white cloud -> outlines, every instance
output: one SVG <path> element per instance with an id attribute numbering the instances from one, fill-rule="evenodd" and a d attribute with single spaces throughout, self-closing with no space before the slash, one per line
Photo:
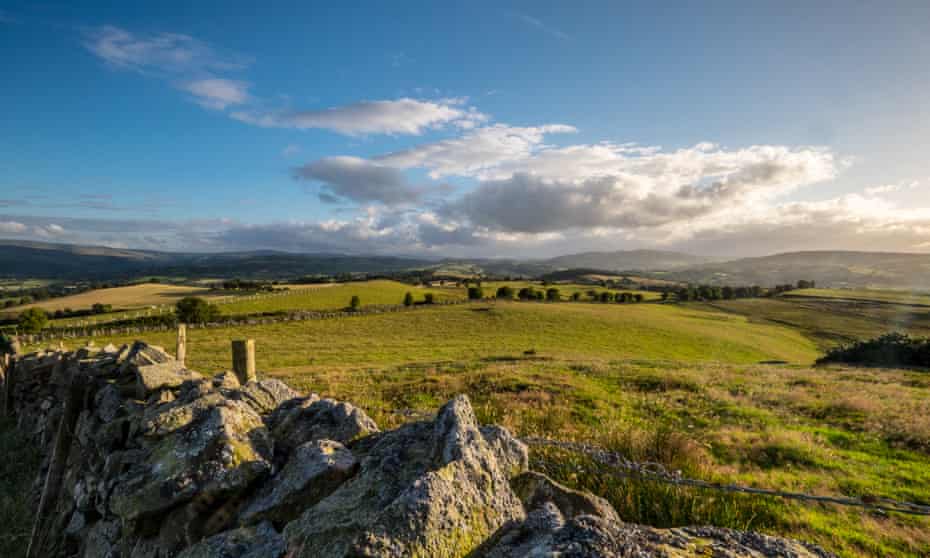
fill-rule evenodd
<path id="1" fill-rule="evenodd" d="M 244 59 L 219 56 L 212 47 L 190 36 L 176 33 L 136 34 L 119 27 L 109 25 L 91 30 L 86 34 L 85 47 L 107 63 L 120 68 L 146 72 L 153 71 L 157 72 L 197 74 L 243 68 L 247 63 Z"/>
<path id="2" fill-rule="evenodd" d="M 250 110 L 238 111 L 231 114 L 233 118 L 253 125 L 272 128 L 325 129 L 352 136 L 375 134 L 399 134 L 418 135 L 429 129 L 439 128 L 448 124 L 469 127 L 487 120 L 487 116 L 470 107 L 464 107 L 462 99 L 450 99 L 435 101 L 402 98 L 395 100 L 363 101 L 352 104 L 319 110 L 267 112 Z"/>
<path id="3" fill-rule="evenodd" d="M 514 15 L 522 22 L 543 32 L 559 39 L 567 39 L 568 35 L 560 30 L 552 26 L 546 24 L 539 19 L 523 13 L 515 13 Z"/>
<path id="4" fill-rule="evenodd" d="M 320 196 L 323 201 L 332 202 L 347 200 L 361 203 L 378 202 L 391 205 L 416 201 L 420 196 L 420 192 L 409 184 L 401 172 L 394 168 L 356 157 L 341 156 L 324 158 L 299 168 L 295 170 L 295 176 L 300 179 L 312 181 L 321 184 Z"/>
<path id="5" fill-rule="evenodd" d="M 11 234 L 17 234 L 25 232 L 27 230 L 27 226 L 25 224 L 15 221 L 0 221 L 0 233 Z"/>
<path id="6" fill-rule="evenodd" d="M 431 178 L 437 178 L 448 175 L 474 176 L 481 177 L 504 164 L 525 160 L 538 150 L 547 134 L 572 133 L 578 131 L 570 126 L 557 124 L 535 127 L 514 127 L 500 124 L 478 128 L 459 137 L 421 145 L 409 149 L 388 154 L 377 158 L 380 163 L 402 169 L 417 167 L 429 169 Z"/>
<path id="7" fill-rule="evenodd" d="M 248 102 L 250 98 L 248 92 L 249 84 L 241 81 L 219 78 L 206 78 L 187 82 L 181 85 L 181 89 L 193 95 L 198 103 L 207 108 L 218 110 L 222 110 L 231 105 L 238 105 Z"/>
<path id="8" fill-rule="evenodd" d="M 289 144 L 282 150 L 281 154 L 285 157 L 291 157 L 297 155 L 301 150 L 300 146 L 295 144 Z"/>

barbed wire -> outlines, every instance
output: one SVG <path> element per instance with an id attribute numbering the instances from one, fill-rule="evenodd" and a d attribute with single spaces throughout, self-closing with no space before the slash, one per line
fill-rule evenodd
<path id="1" fill-rule="evenodd" d="M 637 476 L 664 483 L 727 492 L 771 496 L 794 500 L 807 501 L 865 508 L 874 511 L 886 513 L 890 512 L 923 516 L 930 516 L 930 505 L 925 505 L 876 496 L 865 496 L 857 498 L 826 496 L 759 488 L 733 484 L 724 484 L 684 477 L 680 471 L 669 471 L 664 465 L 654 462 L 640 462 L 632 461 L 616 453 L 590 444 L 536 437 L 524 437 L 519 439 L 530 446 L 546 446 L 587 455 L 595 461 L 612 469 L 625 471 L 625 476 Z"/>

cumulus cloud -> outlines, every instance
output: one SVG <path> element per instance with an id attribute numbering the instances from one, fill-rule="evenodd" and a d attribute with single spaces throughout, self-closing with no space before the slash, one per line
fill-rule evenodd
<path id="1" fill-rule="evenodd" d="M 318 110 L 270 112 L 254 111 L 235 111 L 231 116 L 236 119 L 253 125 L 272 128 L 325 129 L 352 136 L 375 134 L 398 134 L 419 135 L 428 129 L 437 128 L 450 124 L 466 128 L 473 127 L 475 123 L 486 121 L 488 117 L 472 107 L 465 107 L 462 99 L 451 99 L 432 101 L 402 98 L 395 100 L 364 101 L 347 105 Z"/>
<path id="2" fill-rule="evenodd" d="M 195 97 L 197 102 L 206 108 L 222 110 L 228 106 L 246 103 L 250 98 L 248 92 L 249 84 L 241 81 L 219 78 L 207 78 L 186 82 L 180 87 Z"/>
<path id="3" fill-rule="evenodd" d="M 397 169 L 364 159 L 346 156 L 324 158 L 294 170 L 295 177 L 321 184 L 321 199 L 328 201 L 348 200 L 361 203 L 378 202 L 391 205 L 416 201 L 420 196 L 419 190 L 408 183 L 403 174 Z"/>
<path id="4" fill-rule="evenodd" d="M 558 124 L 533 127 L 514 127 L 501 124 L 482 127 L 467 133 L 460 137 L 443 140 L 384 155 L 377 158 L 380 163 L 400 168 L 422 167 L 428 169 L 432 179 L 448 175 L 455 175 L 483 177 L 490 171 L 504 164 L 524 161 L 540 148 L 546 135 L 572 133 L 577 131 L 574 127 Z"/>

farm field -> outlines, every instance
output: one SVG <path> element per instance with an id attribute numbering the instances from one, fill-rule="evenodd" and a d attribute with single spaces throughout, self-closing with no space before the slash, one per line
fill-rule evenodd
<path id="1" fill-rule="evenodd" d="M 388 280 L 374 280 L 362 282 L 331 283 L 308 285 L 292 285 L 289 293 L 272 296 L 260 294 L 251 299 L 238 300 L 220 305 L 221 313 L 230 315 L 282 311 L 311 310 L 339 310 L 347 307 L 352 296 L 359 296 L 362 306 L 377 305 L 397 305 L 402 304 L 405 294 L 411 291 L 416 301 L 422 301 L 425 293 L 433 293 L 437 301 L 465 299 L 466 293 L 465 289 L 445 288 L 423 288 Z"/>
<path id="2" fill-rule="evenodd" d="M 657 300 L 661 297 L 659 293 L 648 291 L 640 291 L 635 289 L 613 288 L 609 289 L 601 286 L 589 285 L 574 283 L 553 283 L 549 285 L 544 285 L 540 282 L 526 281 L 486 281 L 481 283 L 485 296 L 492 297 L 496 293 L 497 289 L 503 286 L 509 286 L 515 290 L 515 292 L 524 287 L 531 287 L 540 291 L 544 291 L 549 288 L 555 288 L 559 289 L 561 299 L 566 301 L 570 299 L 573 293 L 581 293 L 583 301 L 587 299 L 587 293 L 590 291 L 602 292 L 607 291 L 614 293 L 626 292 L 643 295 L 645 301 Z"/>
<path id="3" fill-rule="evenodd" d="M 27 308 L 36 307 L 52 312 L 69 308 L 76 310 L 90 308 L 94 303 L 111 304 L 114 310 L 123 310 L 148 306 L 169 305 L 174 304 L 180 299 L 186 296 L 196 296 L 215 299 L 230 295 L 213 293 L 207 288 L 203 288 L 157 283 L 144 283 L 128 286 L 93 290 L 70 296 L 54 298 L 22 306 L 13 307 L 4 313 L 8 315 L 17 315 Z"/>
<path id="4" fill-rule="evenodd" d="M 229 340 L 244 337 L 256 339 L 258 367 L 263 374 L 280 378 L 300 389 L 355 402 L 386 427 L 430 413 L 455 393 L 469 394 L 482 421 L 503 423 L 519 434 L 588 441 L 641 461 L 658 461 L 691 477 L 827 495 L 879 495 L 926 504 L 930 494 L 930 376 L 917 372 L 808 367 L 819 354 L 813 341 L 794 328 L 751 320 L 745 316 L 686 305 L 488 302 L 337 319 L 222 329 L 194 329 L 188 331 L 188 361 L 192 368 L 209 373 L 229 368 Z M 665 526 L 708 523 L 798 537 L 817 542 L 845 556 L 926 555 L 930 550 L 930 521 L 897 515 L 883 516 L 826 505 L 804 505 L 771 498 L 726 495 L 632 479 L 619 480 L 595 464 L 551 450 L 533 450 L 537 465 L 567 484 L 591 489 L 609 498 L 625 519 Z M 147 341 L 173 348 L 174 335 L 148 334 Z M 128 342 L 131 338 L 97 339 L 96 344 Z M 787 361 L 793 364 L 760 364 L 765 361 Z"/>
<path id="5" fill-rule="evenodd" d="M 690 306 L 733 313 L 744 316 L 755 322 L 782 324 L 796 329 L 815 341 L 821 349 L 862 339 L 872 338 L 891 331 L 906 332 L 916 336 L 930 336 L 930 308 L 926 307 L 860 300 L 856 301 L 824 298 L 780 297 L 776 298 L 742 299 L 687 304 Z"/>
<path id="6" fill-rule="evenodd" d="M 782 294 L 783 298 L 813 298 L 836 299 L 854 301 L 866 301 L 916 306 L 925 306 L 930 307 L 930 293 L 924 293 L 895 290 L 863 289 L 799 289 Z"/>

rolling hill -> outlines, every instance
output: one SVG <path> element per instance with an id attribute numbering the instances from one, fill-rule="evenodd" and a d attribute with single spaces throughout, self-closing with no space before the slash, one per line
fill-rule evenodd
<path id="1" fill-rule="evenodd" d="M 628 271 L 639 270 L 658 271 L 679 269 L 711 262 L 712 258 L 671 251 L 649 250 L 627 250 L 629 251 L 587 252 L 565 255 L 552 258 L 540 262 L 556 270 L 578 268 L 594 269 L 608 271 Z"/>
<path id="2" fill-rule="evenodd" d="M 839 251 L 806 251 L 779 254 L 692 266 L 660 275 L 664 278 L 694 283 L 771 286 L 776 284 L 793 283 L 800 279 L 816 280 L 818 286 L 836 288 L 887 288 L 925 290 L 930 289 L 930 254 Z"/>

